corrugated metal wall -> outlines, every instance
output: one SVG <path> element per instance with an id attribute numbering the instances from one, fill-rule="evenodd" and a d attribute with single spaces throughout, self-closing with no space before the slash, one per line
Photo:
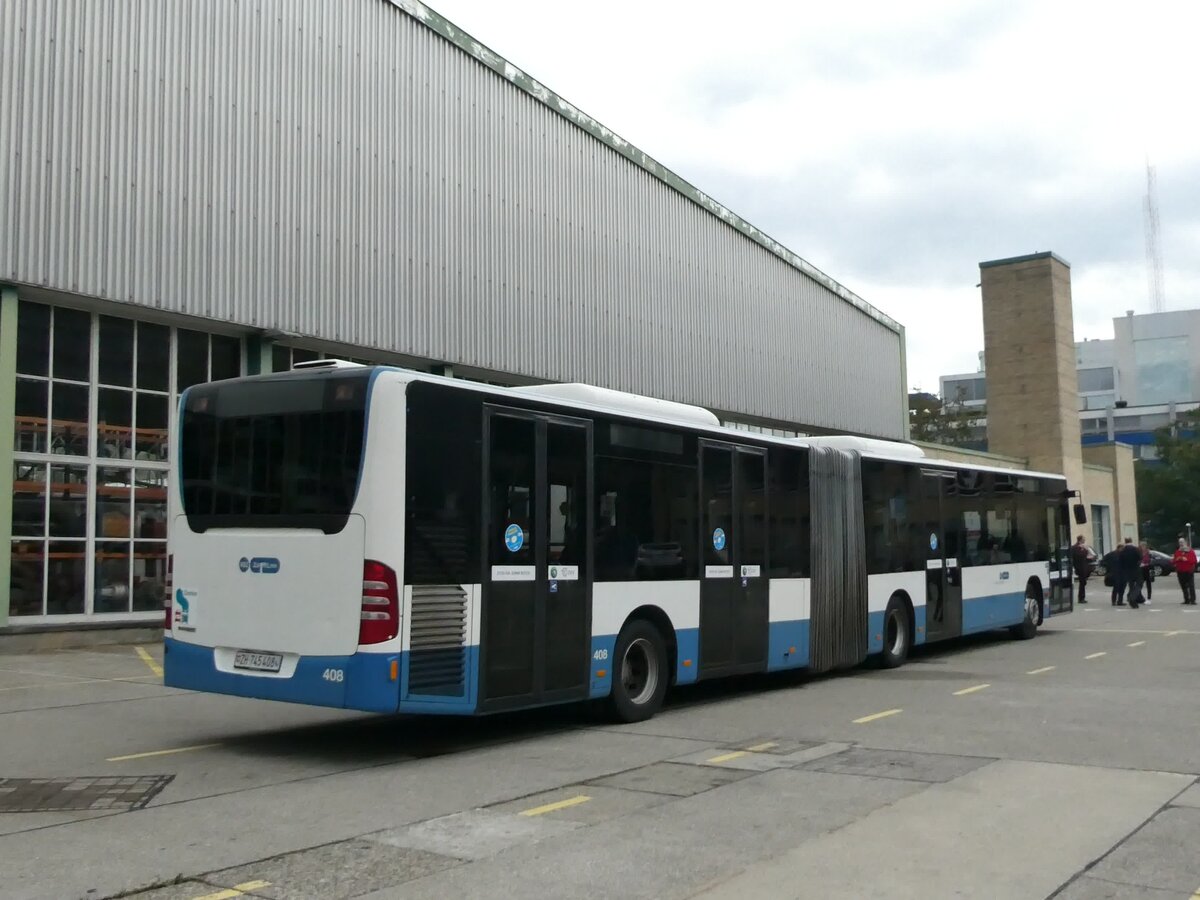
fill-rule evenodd
<path id="1" fill-rule="evenodd" d="M 0 15 L 0 279 L 544 379 L 584 381 L 748 415 L 888 436 L 902 434 L 901 334 L 796 269 L 396 6 L 382 0 L 2 0 Z"/>

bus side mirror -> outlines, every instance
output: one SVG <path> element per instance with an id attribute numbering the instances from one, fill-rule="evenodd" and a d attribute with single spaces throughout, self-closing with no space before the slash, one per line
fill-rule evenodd
<path id="1" fill-rule="evenodd" d="M 1075 504 L 1073 508 L 1074 519 L 1077 524 L 1082 525 L 1087 523 L 1087 515 L 1085 506 L 1082 504 Z"/>

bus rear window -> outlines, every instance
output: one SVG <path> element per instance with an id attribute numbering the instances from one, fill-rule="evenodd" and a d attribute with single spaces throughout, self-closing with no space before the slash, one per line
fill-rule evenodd
<path id="1" fill-rule="evenodd" d="M 343 374 L 287 375 L 276 378 L 224 382 L 194 387 L 188 393 L 182 416 L 180 458 L 183 508 L 193 531 L 224 527 L 317 528 L 332 534 L 343 529 L 354 501 L 362 460 L 369 372 L 357 371 Z"/>

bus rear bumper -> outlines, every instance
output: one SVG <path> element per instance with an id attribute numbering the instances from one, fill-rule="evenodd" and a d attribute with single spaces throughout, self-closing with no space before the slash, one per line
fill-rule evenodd
<path id="1" fill-rule="evenodd" d="M 164 684 L 171 687 L 250 698 L 395 714 L 399 704 L 399 654 L 378 654 L 358 653 L 346 656 L 312 656 L 300 658 L 291 677 L 272 677 L 247 673 L 221 671 L 215 664 L 215 648 L 182 642 L 167 636 L 164 640 Z"/>

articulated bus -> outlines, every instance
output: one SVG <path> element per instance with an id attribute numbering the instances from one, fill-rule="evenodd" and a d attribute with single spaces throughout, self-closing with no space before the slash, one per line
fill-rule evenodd
<path id="1" fill-rule="evenodd" d="M 179 688 L 383 713 L 477 714 L 556 703 L 603 699 L 618 720 L 637 721 L 655 714 L 670 687 L 738 673 L 845 669 L 875 656 L 884 667 L 902 665 L 913 646 L 997 628 L 1031 639 L 1046 616 L 1071 610 L 1068 487 L 1061 476 L 934 461 L 912 445 L 847 437 L 785 439 L 726 428 L 707 410 L 578 384 L 501 388 L 401 370 L 324 361 L 288 372 L 196 385 L 180 401 L 180 439 L 171 475 L 170 583 L 165 636 L 165 681 Z"/>

